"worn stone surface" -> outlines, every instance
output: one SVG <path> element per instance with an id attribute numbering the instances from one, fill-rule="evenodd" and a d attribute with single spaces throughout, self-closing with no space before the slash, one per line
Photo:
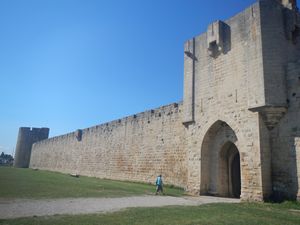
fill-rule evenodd
<path id="1" fill-rule="evenodd" d="M 28 168 L 30 163 L 31 151 L 33 143 L 43 140 L 48 138 L 49 134 L 49 128 L 38 128 L 21 127 L 19 130 L 17 142 L 16 146 L 16 150 L 14 162 L 14 167 L 21 168 Z"/>
<path id="2" fill-rule="evenodd" d="M 299 188 L 300 154 L 300 49 L 299 39 L 300 18 L 295 1 L 260 0 L 242 12 L 225 21 L 217 21 L 208 26 L 207 32 L 188 40 L 184 46 L 184 95 L 182 103 L 170 105 L 105 124 L 35 143 L 32 149 L 30 167 L 105 178 L 152 182 L 157 174 L 162 173 L 166 182 L 186 188 L 191 193 L 198 194 L 236 197 L 237 193 L 244 200 L 263 200 L 271 196 L 295 198 L 300 196 Z"/>
<path id="3" fill-rule="evenodd" d="M 48 139 L 34 144 L 32 151 L 30 167 L 63 172 L 111 179 L 128 180 L 148 182 L 154 182 L 157 175 L 161 173 L 166 183 L 170 183 L 179 186 L 185 186 L 187 177 L 186 156 L 184 149 L 184 127 L 181 121 L 182 108 L 181 104 L 173 104 L 149 111 L 101 125 L 82 130 L 82 137 L 80 142 L 76 137 L 77 132 L 75 132 L 65 135 Z"/>

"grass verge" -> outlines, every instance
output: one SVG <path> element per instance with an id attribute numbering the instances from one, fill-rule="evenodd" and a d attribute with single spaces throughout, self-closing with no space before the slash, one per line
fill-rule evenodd
<path id="1" fill-rule="evenodd" d="M 152 208 L 133 208 L 113 213 L 103 214 L 82 215 L 70 216 L 58 216 L 40 217 L 19 219 L 7 220 L 0 220 L 0 225 L 61 225 L 65 224 L 72 225 L 99 225 L 103 224 L 108 225 L 170 225 L 168 224 L 177 225 L 211 225 L 209 224 L 219 225 L 223 224 L 230 225 L 251 225 L 255 224 L 264 225 L 296 225 L 300 224 L 300 203 L 272 204 L 268 203 L 262 204 L 256 204 L 242 203 L 240 204 L 212 204 L 193 207 L 174 207 Z"/>
<path id="2" fill-rule="evenodd" d="M 33 199 L 48 198 L 65 198 L 88 197 L 121 197 L 137 195 L 142 195 L 153 194 L 155 191 L 155 186 L 147 184 L 117 181 L 80 176 L 78 179 L 65 174 L 60 173 L 28 169 L 21 169 L 9 167 L 0 167 L 0 179 L 1 183 L 0 188 L 0 198 L 4 199 L 19 198 L 29 198 Z M 178 188 L 171 188 L 166 187 L 165 190 L 166 194 L 172 196 L 183 196 L 183 190 Z"/>

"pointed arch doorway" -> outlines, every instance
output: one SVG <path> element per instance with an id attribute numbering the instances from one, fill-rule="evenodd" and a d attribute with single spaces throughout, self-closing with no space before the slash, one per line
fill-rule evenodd
<path id="1" fill-rule="evenodd" d="M 218 192 L 220 196 L 239 198 L 241 193 L 241 186 L 240 163 L 240 157 L 239 152 L 236 146 L 232 142 L 228 142 L 221 148 L 220 152 L 219 161 L 218 184 Z"/>
<path id="2" fill-rule="evenodd" d="M 222 121 L 216 121 L 209 129 L 204 137 L 201 150 L 201 174 L 200 195 L 210 195 L 226 197 L 239 198 L 241 194 L 241 176 L 240 153 L 235 143 L 237 142 L 237 138 L 232 128 L 226 123 Z"/>

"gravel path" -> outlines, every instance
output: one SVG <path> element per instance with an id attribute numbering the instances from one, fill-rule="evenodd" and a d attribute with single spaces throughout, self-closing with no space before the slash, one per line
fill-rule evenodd
<path id="1" fill-rule="evenodd" d="M 24 217 L 41 216 L 61 214 L 78 214 L 101 213 L 117 211 L 123 209 L 130 207 L 157 207 L 175 205 L 181 205 L 190 206 L 211 203 L 227 202 L 228 203 L 238 203 L 240 199 L 232 199 L 203 196 L 199 197 L 181 197 L 159 196 L 140 196 L 138 197 L 108 198 L 88 198 L 62 199 L 40 200 L 23 200 L 19 199 L 15 200 L 0 200 L 0 219 L 4 219 Z"/>

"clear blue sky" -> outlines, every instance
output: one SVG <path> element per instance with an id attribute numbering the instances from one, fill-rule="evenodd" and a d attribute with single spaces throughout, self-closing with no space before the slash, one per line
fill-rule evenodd
<path id="1" fill-rule="evenodd" d="M 188 39 L 205 31 L 209 23 L 219 19 L 227 19 L 256 1 L 254 0 L 142 0 L 5 0 L 0 0 L 0 109 L 0 152 L 12 153 L 16 143 L 18 128 L 22 126 L 50 128 L 50 137 L 99 124 L 157 107 L 182 100 L 183 86 L 183 43 Z"/>

